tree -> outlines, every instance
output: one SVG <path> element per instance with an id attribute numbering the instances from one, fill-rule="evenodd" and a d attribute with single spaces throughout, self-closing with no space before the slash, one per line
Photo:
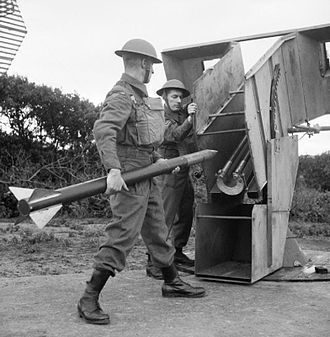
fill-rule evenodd
<path id="1" fill-rule="evenodd" d="M 312 156 L 307 155 L 299 157 L 299 161 L 298 178 L 302 176 L 307 187 L 316 189 L 322 191 L 330 191 L 330 150 L 320 155 Z"/>
<path id="2" fill-rule="evenodd" d="M 60 89 L 53 89 L 44 85 L 37 85 L 28 81 L 25 77 L 15 76 L 0 76 L 0 85 L 1 129 L 6 132 L 21 139 L 22 143 L 27 142 L 30 146 L 32 142 L 37 142 L 47 146 L 51 145 L 57 150 L 69 148 L 83 147 L 86 142 L 90 137 L 93 125 L 97 115 L 98 109 L 90 101 L 81 99 L 77 94 L 63 94 Z"/>
<path id="3" fill-rule="evenodd" d="M 16 215 L 14 205 L 8 193 L 8 186 L 16 186 L 33 188 L 38 187 L 55 189 L 101 176 L 103 171 L 93 139 L 92 128 L 100 109 L 87 100 L 82 99 L 76 94 L 63 94 L 60 89 L 53 89 L 47 86 L 30 83 L 25 77 L 0 75 L 0 194 L 0 216 Z M 98 201 L 94 197 L 93 204 L 103 204 L 99 208 L 106 208 L 105 200 Z M 91 211 L 88 206 L 86 211 Z M 8 206 L 12 210 L 8 212 Z"/>

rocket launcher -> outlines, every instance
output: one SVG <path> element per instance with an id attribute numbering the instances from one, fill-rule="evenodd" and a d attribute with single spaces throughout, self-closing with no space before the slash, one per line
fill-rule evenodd
<path id="1" fill-rule="evenodd" d="M 18 201 L 18 208 L 20 215 L 19 222 L 29 216 L 39 228 L 43 228 L 54 216 L 60 209 L 63 204 L 69 203 L 75 201 L 105 192 L 107 183 L 107 176 L 102 177 L 55 190 L 43 189 L 30 189 L 14 187 L 8 187 Z M 177 167 L 183 168 L 209 160 L 215 156 L 218 151 L 212 150 L 203 150 L 198 152 L 154 163 L 149 166 L 122 173 L 122 176 L 126 184 L 128 185 L 160 175 L 169 173 Z"/>

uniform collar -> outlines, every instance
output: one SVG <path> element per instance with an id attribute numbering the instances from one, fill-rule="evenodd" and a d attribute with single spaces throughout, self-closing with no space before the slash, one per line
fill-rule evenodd
<path id="1" fill-rule="evenodd" d="M 166 102 L 164 105 L 164 110 L 167 117 L 174 120 L 178 122 L 180 122 L 180 116 L 182 113 L 182 111 L 181 110 L 177 112 L 173 112 L 169 107 Z"/>
<path id="2" fill-rule="evenodd" d="M 121 79 L 122 80 L 126 82 L 130 85 L 136 89 L 138 89 L 143 95 L 144 96 L 148 97 L 148 94 L 146 86 L 144 84 L 133 77 L 125 73 L 123 73 Z"/>

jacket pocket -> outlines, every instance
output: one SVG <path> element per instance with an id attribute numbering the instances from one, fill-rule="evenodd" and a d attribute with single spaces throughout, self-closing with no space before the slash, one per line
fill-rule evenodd
<path id="1" fill-rule="evenodd" d="M 153 101 L 159 99 L 153 99 L 149 98 L 144 100 L 144 102 L 136 106 L 136 118 L 137 140 L 137 145 L 152 145 L 158 147 L 162 143 L 164 139 L 165 123 L 164 113 L 162 105 L 157 104 Z"/>

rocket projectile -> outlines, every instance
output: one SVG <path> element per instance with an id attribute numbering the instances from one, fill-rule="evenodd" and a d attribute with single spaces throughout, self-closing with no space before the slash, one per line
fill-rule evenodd
<path id="1" fill-rule="evenodd" d="M 29 215 L 39 228 L 43 228 L 65 203 L 69 203 L 75 201 L 105 192 L 107 183 L 107 176 L 99 178 L 55 190 L 39 189 L 29 189 L 13 187 L 8 187 L 18 201 L 18 209 L 22 219 Z M 197 152 L 158 162 L 142 168 L 122 173 L 122 176 L 127 185 L 129 185 L 146 179 L 171 172 L 177 167 L 183 168 L 209 160 L 215 156 L 218 151 L 212 150 L 204 150 Z"/>

